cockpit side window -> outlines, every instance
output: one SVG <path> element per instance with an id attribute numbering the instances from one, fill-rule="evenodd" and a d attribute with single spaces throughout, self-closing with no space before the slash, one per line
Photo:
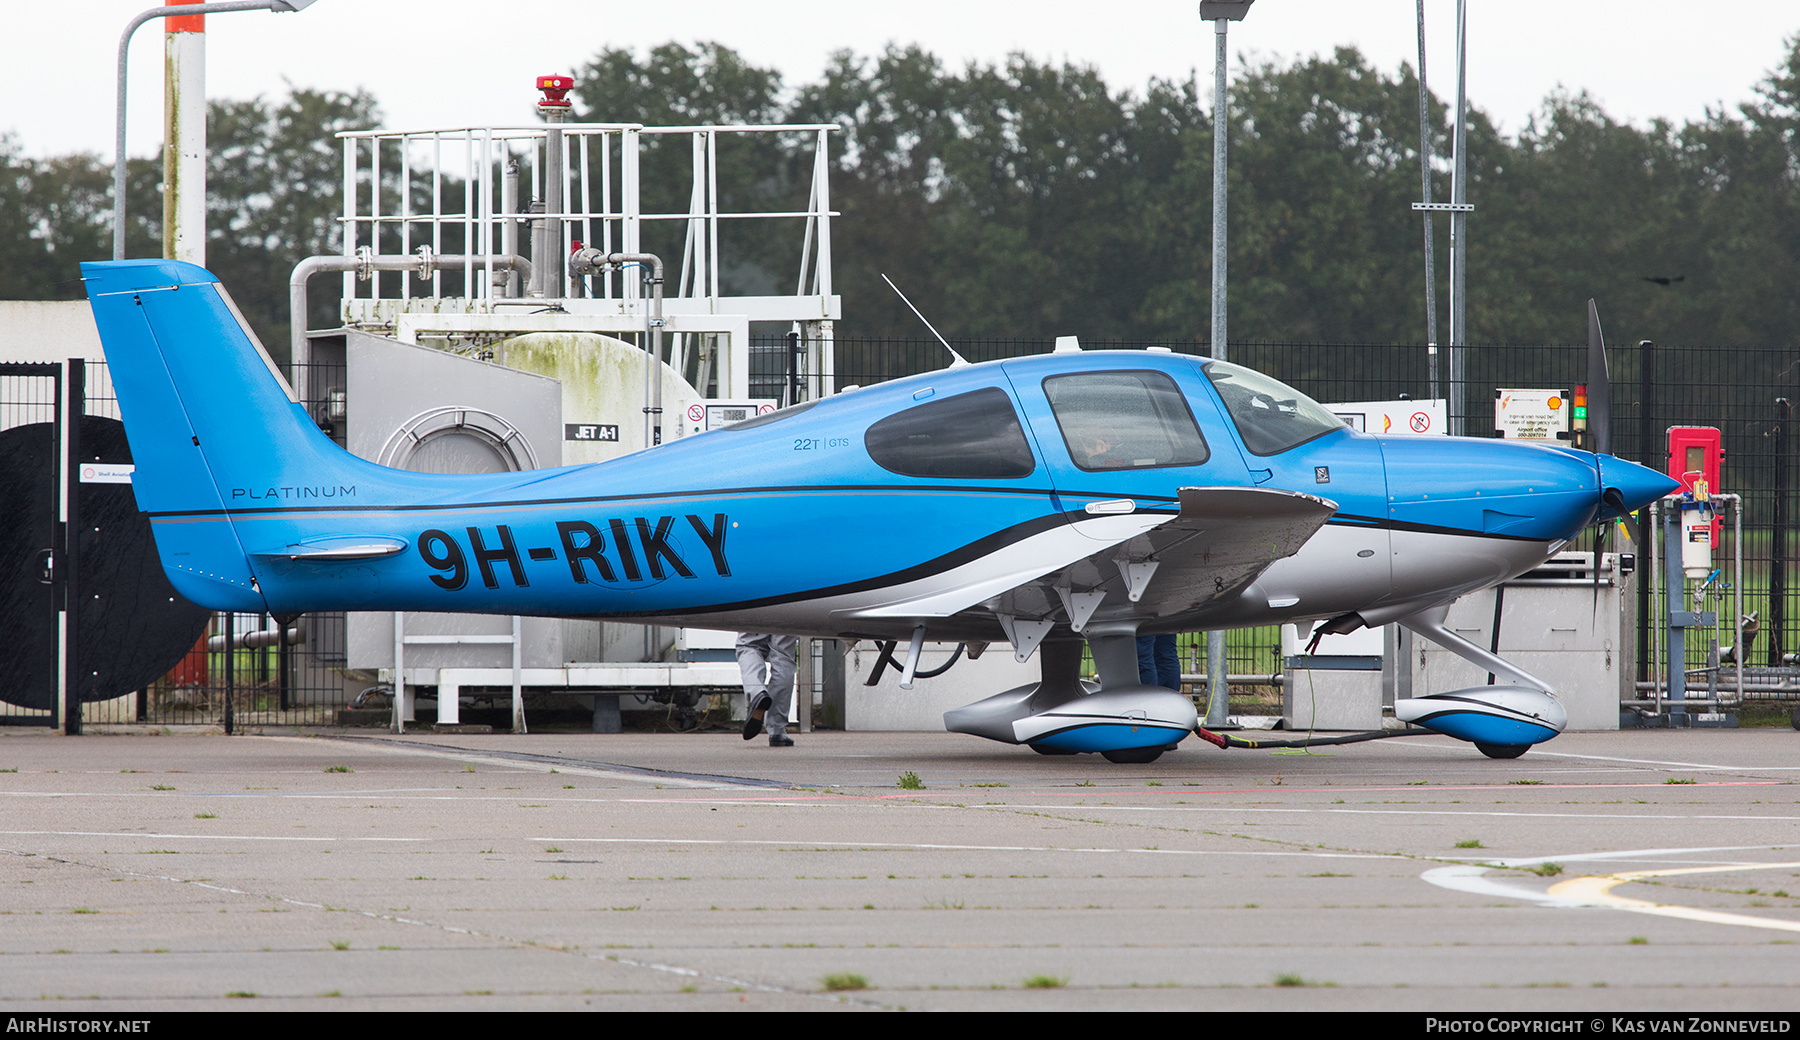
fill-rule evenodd
<path id="1" fill-rule="evenodd" d="M 865 445 L 873 461 L 889 471 L 912 477 L 966 479 L 1002 479 L 1028 476 L 1035 470 L 1035 461 L 1009 396 L 1000 388 L 992 387 L 921 404 L 873 423 L 865 433 Z"/>
<path id="2" fill-rule="evenodd" d="M 1147 370 L 1076 373 L 1045 378 L 1043 387 L 1073 461 L 1081 469 L 1091 471 L 1197 465 L 1207 462 L 1210 451 L 1178 387 L 1167 374 Z"/>
<path id="3" fill-rule="evenodd" d="M 1249 451 L 1258 456 L 1268 456 L 1280 453 L 1330 432 L 1346 428 L 1345 423 L 1313 400 L 1281 382 L 1256 371 L 1214 360 L 1204 365 L 1204 371 L 1215 387 Z"/>

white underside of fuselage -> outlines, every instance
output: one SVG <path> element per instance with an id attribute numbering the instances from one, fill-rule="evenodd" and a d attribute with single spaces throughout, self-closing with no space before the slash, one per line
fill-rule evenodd
<path id="1" fill-rule="evenodd" d="M 1273 563 L 1247 591 L 1235 616 L 1244 625 L 1327 618 L 1348 612 L 1376 611 L 1389 607 L 1446 603 L 1474 591 L 1487 588 L 1541 565 L 1563 543 L 1438 532 L 1405 531 L 1346 525 L 1328 525 L 1315 534 L 1296 555 Z"/>
<path id="2" fill-rule="evenodd" d="M 1320 619 L 1355 611 L 1381 617 L 1400 609 L 1402 614 L 1444 603 L 1528 571 L 1550 557 L 1563 543 L 1339 524 L 1321 527 L 1294 556 L 1274 562 L 1217 620 L 1229 627 Z M 930 629 L 997 596 L 1093 554 L 1097 543 L 1121 543 L 1169 519 L 1164 514 L 1092 517 L 1035 534 L 937 573 L 862 590 L 702 614 L 645 619 L 660 623 L 831 637 L 849 633 L 905 638 L 921 623 Z"/>
<path id="3" fill-rule="evenodd" d="M 849 593 L 835 594 L 700 615 L 706 627 L 827 636 L 848 632 L 906 635 L 916 626 L 942 620 L 1093 554 L 1098 546 L 1124 542 L 1169 520 L 1167 513 L 1093 516 L 1022 538 L 984 555 L 930 575 Z M 683 618 L 669 618 L 668 623 L 683 624 Z"/>

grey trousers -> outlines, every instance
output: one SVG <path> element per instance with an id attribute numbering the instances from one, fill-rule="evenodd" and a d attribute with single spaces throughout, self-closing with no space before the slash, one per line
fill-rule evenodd
<path id="1" fill-rule="evenodd" d="M 794 636 L 751 633 L 740 633 L 736 642 L 736 652 L 746 696 L 746 713 L 752 711 L 759 697 L 767 693 L 773 703 L 764 716 L 764 729 L 769 735 L 783 734 L 788 723 L 787 713 L 793 693 L 796 670 L 795 659 L 797 640 Z"/>

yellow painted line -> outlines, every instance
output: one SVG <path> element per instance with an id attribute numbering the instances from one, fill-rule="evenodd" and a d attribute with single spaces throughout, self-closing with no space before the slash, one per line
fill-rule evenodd
<path id="1" fill-rule="evenodd" d="M 1659 870 L 1628 871 L 1602 876 L 1583 876 L 1555 884 L 1548 889 L 1549 895 L 1602 907 L 1696 921 L 1795 932 L 1800 932 L 1800 922 L 1773 919 L 1638 900 L 1612 894 L 1610 890 L 1620 884 L 1649 878 L 1751 870 L 1800 868 L 1800 863 L 1743 864 Z"/>

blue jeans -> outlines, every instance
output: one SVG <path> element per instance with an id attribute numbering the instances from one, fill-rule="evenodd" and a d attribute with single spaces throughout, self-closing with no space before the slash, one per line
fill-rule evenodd
<path id="1" fill-rule="evenodd" d="M 1181 676 L 1177 646 L 1177 636 L 1172 634 L 1138 636 L 1136 642 L 1140 682 L 1145 685 L 1162 686 L 1179 692 L 1181 687 Z"/>

